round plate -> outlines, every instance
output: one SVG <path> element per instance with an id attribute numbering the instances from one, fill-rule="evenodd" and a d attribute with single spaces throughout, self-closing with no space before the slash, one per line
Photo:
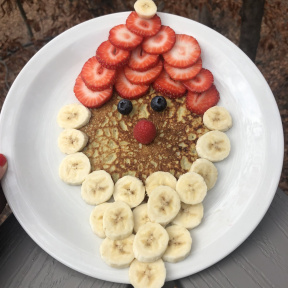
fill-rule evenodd
<path id="1" fill-rule="evenodd" d="M 124 12 L 97 18 L 78 25 L 58 36 L 44 47 L 30 60 L 17 77 L 9 92 L 1 113 L 0 138 L 1 152 L 8 157 L 8 171 L 2 182 L 6 197 L 17 219 L 26 231 L 38 245 L 59 261 L 72 268 L 85 274 L 101 279 L 116 282 L 129 283 L 128 269 L 112 269 L 102 261 L 99 252 L 99 247 L 102 240 L 92 233 L 89 224 L 89 215 L 93 208 L 81 200 L 80 187 L 67 186 L 58 178 L 58 167 L 64 156 L 57 147 L 57 138 L 61 131 L 56 121 L 58 111 L 63 105 L 77 101 L 73 93 L 74 82 L 86 60 L 94 55 L 99 44 L 107 39 L 109 30 L 114 26 L 125 22 L 129 12 Z M 182 17 L 159 13 L 163 24 L 171 26 L 175 32 L 192 35 L 198 40 L 202 50 L 203 67 L 208 69 L 214 74 L 215 84 L 221 95 L 219 105 L 224 106 L 230 111 L 235 125 L 226 133 L 230 137 L 232 149 L 230 156 L 222 162 L 216 163 L 219 173 L 219 178 L 216 185 L 208 194 L 204 202 L 205 216 L 200 226 L 191 231 L 193 242 L 191 254 L 187 259 L 176 264 L 166 263 L 167 273 L 167 281 L 190 275 L 210 266 L 226 256 L 245 240 L 258 224 L 266 212 L 276 191 L 282 167 L 283 155 L 283 132 L 279 112 L 272 93 L 261 73 L 245 54 L 227 39 L 216 32 L 198 23 Z"/>

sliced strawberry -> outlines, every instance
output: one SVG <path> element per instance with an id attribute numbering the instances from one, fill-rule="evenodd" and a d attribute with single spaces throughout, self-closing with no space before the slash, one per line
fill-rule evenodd
<path id="1" fill-rule="evenodd" d="M 147 53 L 154 54 L 162 54 L 167 52 L 172 49 L 175 43 L 176 39 L 176 35 L 173 29 L 172 29 L 168 26 L 163 26 L 163 24 L 159 32 L 154 36 L 147 38 L 146 37 L 142 43 L 143 50 L 147 52 Z"/>
<path id="2" fill-rule="evenodd" d="M 171 78 L 175 80 L 182 81 L 188 80 L 194 78 L 200 71 L 202 67 L 202 60 L 200 57 L 196 62 L 196 63 L 191 66 L 187 68 L 177 68 L 170 65 L 165 61 L 164 62 L 164 68 Z"/>
<path id="3" fill-rule="evenodd" d="M 216 89 L 215 85 L 212 85 L 209 89 L 204 92 L 199 94 L 199 93 L 188 91 L 186 99 L 186 105 L 187 109 L 196 114 L 201 115 L 205 113 L 208 109 L 216 105 L 220 99 L 218 90 Z"/>
<path id="4" fill-rule="evenodd" d="M 162 94 L 171 98 L 179 98 L 185 95 L 186 91 L 186 87 L 180 82 L 172 79 L 170 77 L 164 69 L 159 76 L 154 82 L 153 84 L 153 88 L 158 92 Z"/>
<path id="5" fill-rule="evenodd" d="M 100 44 L 96 52 L 96 57 L 100 64 L 104 67 L 108 69 L 116 69 L 125 65 L 129 60 L 130 55 L 130 51 L 120 49 L 111 44 L 112 43 L 108 40 Z"/>
<path id="6" fill-rule="evenodd" d="M 143 72 L 133 70 L 127 66 L 124 67 L 124 73 L 126 77 L 131 83 L 136 84 L 147 85 L 153 82 L 160 74 L 162 70 L 163 66 L 163 65 L 162 61 L 159 61 L 157 65 L 154 67 L 146 71 L 141 71 Z"/>
<path id="7" fill-rule="evenodd" d="M 130 100 L 139 98 L 147 93 L 149 89 L 149 85 L 139 85 L 130 83 L 127 78 L 126 78 L 123 70 L 120 70 L 117 75 L 116 81 L 114 86 L 117 92 L 121 97 L 126 99 L 130 99 Z"/>
<path id="8" fill-rule="evenodd" d="M 197 40 L 193 37 L 188 35 L 182 34 L 176 34 L 176 41 L 172 49 L 169 51 L 163 54 L 164 60 L 169 64 L 174 67 L 181 68 L 186 68 L 193 65 L 199 58 L 201 53 L 201 50 Z"/>
<path id="9" fill-rule="evenodd" d="M 141 46 L 140 46 L 133 50 L 132 52 L 129 60 L 128 65 L 131 69 L 138 71 L 145 71 L 156 66 L 159 60 L 159 55 L 152 55 L 147 53 L 143 50 Z"/>
<path id="10" fill-rule="evenodd" d="M 96 91 L 100 91 L 110 87 L 114 84 L 116 74 L 116 70 L 112 70 L 104 68 L 97 60 L 95 56 L 87 60 L 83 66 L 81 72 L 81 76 L 86 86 L 90 89 Z"/>
<path id="11" fill-rule="evenodd" d="M 81 75 L 79 75 L 76 80 L 74 87 L 74 92 L 77 99 L 85 106 L 89 108 L 97 108 L 101 106 L 107 102 L 112 96 L 113 88 L 111 87 L 106 89 L 102 91 L 93 91 L 91 90 L 87 87 L 82 79 Z"/>
<path id="12" fill-rule="evenodd" d="M 126 20 L 126 25 L 129 30 L 134 33 L 140 36 L 147 37 L 155 35 L 160 30 L 161 26 L 161 20 L 159 16 L 157 15 L 154 16 L 150 19 L 143 19 L 139 17 L 137 13 L 134 11 L 130 13 L 130 14 Z"/>
<path id="13" fill-rule="evenodd" d="M 128 29 L 125 24 L 121 24 L 112 28 L 109 33 L 109 40 L 114 46 L 124 50 L 132 50 L 138 46 L 142 41 L 143 37 L 140 36 L 133 33 L 129 30 Z"/>
<path id="14" fill-rule="evenodd" d="M 187 89 L 193 92 L 197 92 L 200 93 L 205 91 L 211 87 L 214 81 L 214 79 L 213 75 L 208 69 L 202 68 L 200 72 L 192 79 L 187 81 L 184 81 L 183 83 Z"/>

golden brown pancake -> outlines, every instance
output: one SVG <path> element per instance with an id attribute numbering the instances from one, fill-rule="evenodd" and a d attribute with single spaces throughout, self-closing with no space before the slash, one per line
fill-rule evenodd
<path id="1" fill-rule="evenodd" d="M 84 127 L 81 130 L 87 134 L 89 138 L 88 144 L 83 152 L 89 157 L 92 166 L 92 170 L 104 170 L 111 174 L 114 182 L 125 175 L 133 175 L 144 181 L 152 172 L 161 171 L 169 172 L 177 178 L 188 171 L 193 163 L 197 158 L 197 154 L 195 149 L 196 141 L 200 136 L 209 131 L 204 125 L 201 116 L 192 113 L 185 107 L 185 96 L 178 99 L 170 99 L 166 97 L 167 102 L 167 106 L 165 110 L 161 112 L 157 112 L 152 109 L 150 105 L 152 97 L 160 94 L 155 92 L 151 87 L 150 93 L 137 100 L 132 100 L 133 108 L 132 112 L 128 115 L 123 115 L 117 111 L 117 104 L 121 98 L 115 92 L 110 101 L 100 108 L 95 109 L 91 109 L 92 115 L 89 123 Z M 133 136 L 133 129 L 137 121 L 144 118 L 150 120 L 155 124 L 157 131 L 157 136 L 151 144 L 147 145 L 140 144 Z"/>

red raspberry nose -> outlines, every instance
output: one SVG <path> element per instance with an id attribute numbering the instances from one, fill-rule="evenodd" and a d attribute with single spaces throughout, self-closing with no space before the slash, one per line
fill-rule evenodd
<path id="1" fill-rule="evenodd" d="M 139 120 L 137 124 L 134 126 L 133 133 L 135 139 L 139 142 L 146 145 L 150 143 L 155 139 L 157 132 L 156 128 L 153 122 L 149 121 L 150 120 L 142 119 L 144 120 Z"/>

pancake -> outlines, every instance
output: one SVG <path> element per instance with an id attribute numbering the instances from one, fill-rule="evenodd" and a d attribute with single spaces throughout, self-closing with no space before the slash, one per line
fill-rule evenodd
<path id="1" fill-rule="evenodd" d="M 92 170 L 105 170 L 110 174 L 115 182 L 120 178 L 126 175 L 132 175 L 144 181 L 152 172 L 161 171 L 169 172 L 177 178 L 182 174 L 188 172 L 193 162 L 198 158 L 197 153 L 195 148 L 197 139 L 202 135 L 209 131 L 204 125 L 201 116 L 192 113 L 185 107 L 185 96 L 177 99 L 172 99 L 166 98 L 167 102 L 167 106 L 165 110 L 161 112 L 154 111 L 150 106 L 151 100 L 154 96 L 160 95 L 151 88 L 148 94 L 136 100 L 132 100 L 133 108 L 132 112 L 128 115 L 123 115 L 117 111 L 117 104 L 122 98 L 115 92 L 112 98 L 102 108 L 91 109 L 92 115 L 89 123 L 84 127 L 80 129 L 87 134 L 89 138 L 88 143 L 83 152 L 90 159 Z M 155 124 L 157 131 L 157 135 L 153 142 L 148 145 L 144 145 L 138 142 L 133 135 L 133 129 L 136 123 L 143 118 L 151 121 Z"/>

